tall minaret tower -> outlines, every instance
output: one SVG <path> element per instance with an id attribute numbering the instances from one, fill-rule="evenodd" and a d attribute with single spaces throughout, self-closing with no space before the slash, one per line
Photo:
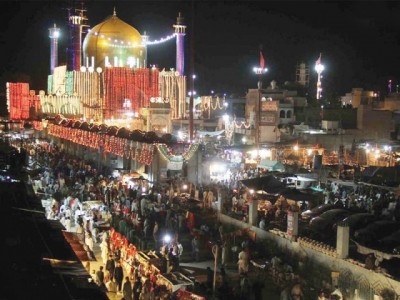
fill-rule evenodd
<path id="1" fill-rule="evenodd" d="M 60 29 L 56 27 L 55 23 L 53 28 L 49 28 L 50 48 L 50 74 L 53 74 L 55 68 L 57 67 L 58 63 L 58 40 L 60 33 Z"/>
<path id="2" fill-rule="evenodd" d="M 179 76 L 184 74 L 184 39 L 186 27 L 183 23 L 183 18 L 180 12 L 179 11 L 176 24 L 172 26 L 175 28 L 176 40 L 176 71 L 179 72 Z"/>
<path id="3" fill-rule="evenodd" d="M 69 13 L 68 19 L 69 31 L 69 43 L 67 51 L 68 62 L 67 66 L 69 71 L 75 70 L 79 71 L 81 66 L 82 54 L 82 31 L 83 27 L 87 27 L 86 23 L 87 19 L 85 15 L 85 11 L 82 6 L 82 9 L 70 8 Z M 73 13 L 70 12 L 73 11 Z"/>

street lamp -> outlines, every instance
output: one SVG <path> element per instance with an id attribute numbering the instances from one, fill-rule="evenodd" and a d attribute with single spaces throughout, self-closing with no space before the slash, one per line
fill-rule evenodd
<path id="1" fill-rule="evenodd" d="M 320 113 L 321 121 L 323 120 L 324 116 L 324 105 L 321 105 L 321 109 Z"/>
<path id="2" fill-rule="evenodd" d="M 189 100 L 189 140 L 192 141 L 194 140 L 194 97 L 195 93 L 194 88 L 194 81 L 196 77 L 195 73 L 194 75 L 193 73 L 190 79 L 190 91 L 192 92 L 189 92 L 190 99 Z"/>
<path id="3" fill-rule="evenodd" d="M 259 79 L 258 84 L 258 89 L 261 90 L 262 88 L 262 75 L 266 73 L 268 70 L 267 68 L 261 67 L 255 67 L 254 66 L 253 71 L 257 76 L 258 74 Z"/>

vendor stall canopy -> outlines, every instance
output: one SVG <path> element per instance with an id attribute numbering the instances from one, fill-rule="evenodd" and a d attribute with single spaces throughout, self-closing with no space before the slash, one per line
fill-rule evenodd
<path id="1" fill-rule="evenodd" d="M 284 190 L 286 186 L 285 183 L 284 183 L 274 176 L 273 175 L 269 175 L 267 176 L 254 178 L 242 180 L 240 180 L 241 183 L 248 188 L 253 190 L 257 192 L 258 191 L 264 191 L 269 194 L 277 194 Z"/>
<path id="2" fill-rule="evenodd" d="M 285 166 L 281 163 L 278 161 L 272 160 L 262 159 L 258 165 L 256 166 L 259 168 L 261 168 L 266 169 L 270 171 L 277 171 L 284 172 L 285 170 Z"/>

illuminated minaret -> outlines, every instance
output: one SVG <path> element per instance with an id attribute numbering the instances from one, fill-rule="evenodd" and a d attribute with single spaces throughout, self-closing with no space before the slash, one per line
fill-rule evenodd
<path id="1" fill-rule="evenodd" d="M 55 23 L 53 28 L 49 28 L 50 48 L 50 74 L 53 74 L 55 68 L 57 67 L 58 63 L 58 40 L 60 33 L 60 29 L 56 27 Z"/>
<path id="2" fill-rule="evenodd" d="M 180 12 L 178 15 L 176 24 L 172 26 L 175 28 L 176 40 L 176 71 L 181 75 L 185 74 L 184 73 L 184 39 L 186 27 L 183 23 L 183 18 Z"/>
<path id="3" fill-rule="evenodd" d="M 68 70 L 80 70 L 81 65 L 82 53 L 82 28 L 88 26 L 84 24 L 87 19 L 84 14 L 85 10 L 83 8 L 79 9 L 71 8 L 69 11 L 68 23 L 69 27 L 69 43 L 67 51 L 68 63 Z M 72 10 L 75 13 L 71 13 Z"/>
<path id="4" fill-rule="evenodd" d="M 136 67 L 140 68 L 138 67 L 147 68 L 147 42 L 149 41 L 149 37 L 146 32 L 145 30 L 143 35 L 141 35 L 142 37 L 142 44 L 144 45 L 145 49 L 145 56 L 143 66 L 138 66 Z"/>
<path id="5" fill-rule="evenodd" d="M 321 80 L 322 76 L 321 74 L 324 70 L 324 66 L 321 62 L 321 55 L 323 54 L 320 54 L 320 55 L 317 61 L 316 60 L 315 69 L 316 71 L 318 76 L 317 81 L 317 88 L 316 99 L 319 100 L 322 96 L 322 84 Z"/>

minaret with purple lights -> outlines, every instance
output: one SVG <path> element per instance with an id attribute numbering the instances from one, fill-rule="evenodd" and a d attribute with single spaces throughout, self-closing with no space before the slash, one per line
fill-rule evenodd
<path id="1" fill-rule="evenodd" d="M 184 74 L 184 39 L 186 27 L 183 23 L 183 18 L 180 12 L 179 11 L 176 24 L 172 26 L 175 28 L 176 40 L 176 71 L 179 72 L 179 76 Z"/>
<path id="2" fill-rule="evenodd" d="M 50 74 L 53 74 L 55 68 L 57 67 L 58 63 L 58 40 L 60 33 L 60 29 L 56 27 L 55 23 L 53 28 L 49 28 L 50 48 Z"/>
<path id="3" fill-rule="evenodd" d="M 72 71 L 74 70 L 76 71 L 80 70 L 82 57 L 81 52 L 82 54 L 82 39 L 83 27 L 88 27 L 84 22 L 88 20 L 84 13 L 86 11 L 83 7 L 83 1 L 81 9 L 71 8 L 69 10 L 68 22 L 69 28 L 69 43 L 67 51 L 67 56 L 68 60 L 67 64 L 68 70 Z"/>

